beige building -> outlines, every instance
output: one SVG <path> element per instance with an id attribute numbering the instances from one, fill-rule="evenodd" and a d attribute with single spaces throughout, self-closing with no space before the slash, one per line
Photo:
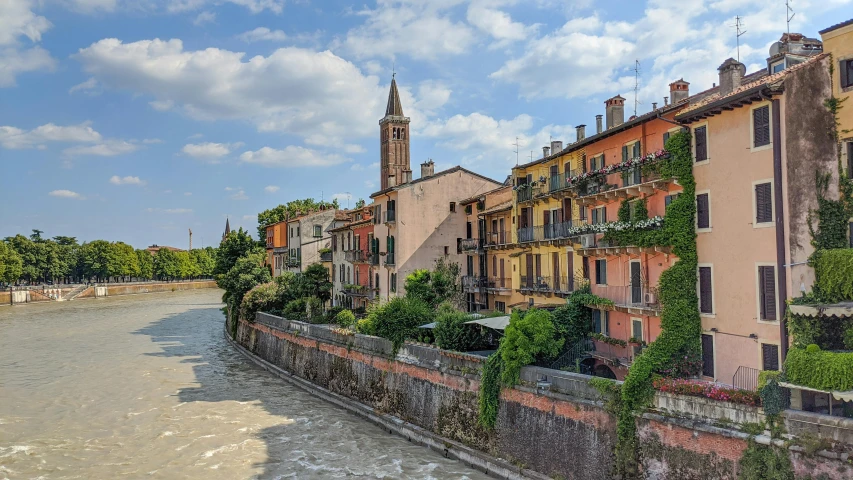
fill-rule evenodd
<path id="1" fill-rule="evenodd" d="M 331 248 L 331 234 L 329 230 L 334 228 L 346 220 L 345 213 L 331 208 L 308 213 L 287 221 L 287 240 L 288 256 L 285 262 L 285 271 L 302 272 L 310 265 L 314 263 L 325 263 L 323 258 L 320 251 Z"/>
<path id="2" fill-rule="evenodd" d="M 784 358 L 788 342 L 785 321 L 786 300 L 811 289 L 815 274 L 805 263 L 813 250 L 806 217 L 817 205 L 815 182 L 817 172 L 831 174 L 829 197 L 837 195 L 837 157 L 835 143 L 827 134 L 833 121 L 823 102 L 830 97 L 829 56 L 812 46 L 804 55 L 785 54 L 789 52 L 804 53 L 795 42 L 815 44 L 799 34 L 786 35 L 772 49 L 767 69 L 745 76 L 745 66 L 731 58 L 719 66 L 719 86 L 676 116 L 676 120 L 688 126 L 692 131 L 697 210 L 696 221 L 698 260 L 697 287 L 702 325 L 703 375 L 723 383 L 753 389 L 759 370 L 778 370 Z M 781 51 L 785 68 L 778 68 Z"/>

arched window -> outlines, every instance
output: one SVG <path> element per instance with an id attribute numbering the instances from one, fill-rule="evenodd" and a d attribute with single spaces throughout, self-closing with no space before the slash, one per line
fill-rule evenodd
<path id="1" fill-rule="evenodd" d="M 392 128 L 392 139 L 397 139 L 397 130 L 396 128 Z"/>
<path id="2" fill-rule="evenodd" d="M 404 128 L 400 128 L 399 137 L 401 139 L 405 139 L 405 130 Z"/>

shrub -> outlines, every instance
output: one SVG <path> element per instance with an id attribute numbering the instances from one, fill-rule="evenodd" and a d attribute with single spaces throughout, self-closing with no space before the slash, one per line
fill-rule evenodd
<path id="1" fill-rule="evenodd" d="M 559 307 L 552 312 L 552 319 L 556 327 L 562 336 L 566 339 L 567 347 L 574 345 L 576 342 L 588 336 L 592 329 L 592 311 L 580 301 L 587 298 L 583 293 L 588 293 L 589 285 L 585 284 L 585 291 L 583 286 L 578 290 L 574 291 L 569 297 L 565 306 Z"/>
<path id="2" fill-rule="evenodd" d="M 806 348 L 806 352 L 811 354 L 812 353 L 816 353 L 821 351 L 820 347 L 816 344 L 809 344 Z"/>
<path id="3" fill-rule="evenodd" d="M 372 334 L 393 341 L 395 353 L 406 339 L 417 336 L 417 330 L 419 326 L 430 322 L 433 313 L 429 306 L 419 298 L 397 297 L 386 303 L 370 310 L 368 314 Z"/>
<path id="4" fill-rule="evenodd" d="M 820 390 L 831 390 L 844 391 L 853 389 L 853 352 L 834 352 L 805 348 L 791 348 L 788 352 L 785 362 L 785 372 L 787 380 L 792 383 Z"/>
<path id="5" fill-rule="evenodd" d="M 420 269 L 415 271 L 406 277 L 405 282 L 406 297 L 420 299 L 432 308 L 437 308 L 442 302 L 449 302 L 455 306 L 462 307 L 463 299 L 460 278 L 460 268 L 458 264 L 439 258 L 436 262 L 433 270 Z"/>
<path id="6" fill-rule="evenodd" d="M 838 248 L 819 252 L 814 261 L 815 274 L 816 278 L 815 288 L 821 300 L 828 302 L 837 302 L 847 300 L 853 300 L 853 249 L 847 248 Z"/>
<path id="7" fill-rule="evenodd" d="M 356 320 L 355 316 L 352 311 L 348 310 L 341 310 L 335 317 L 335 323 L 343 327 L 350 327 L 356 325 Z"/>
<path id="8" fill-rule="evenodd" d="M 240 317 L 250 322 L 254 322 L 255 318 L 255 313 L 261 311 L 269 311 L 278 303 L 278 286 L 273 282 L 268 282 L 257 286 L 250 290 L 243 298 L 240 308 Z"/>
<path id="9" fill-rule="evenodd" d="M 499 406 L 499 399 L 501 387 L 501 375 L 503 367 L 503 362 L 500 352 L 497 352 L 488 357 L 483 367 L 480 386 L 479 405 L 479 414 L 478 423 L 485 428 L 491 429 L 495 427 Z"/>
<path id="10" fill-rule="evenodd" d="M 754 440 L 750 439 L 747 448 L 738 463 L 739 471 L 738 480 L 795 480 L 793 469 L 787 450 L 758 444 Z"/>
<path id="11" fill-rule="evenodd" d="M 761 398 L 757 392 L 742 389 L 721 387 L 715 384 L 688 380 L 659 377 L 653 381 L 653 387 L 659 391 L 676 394 L 708 398 L 716 400 L 725 401 L 753 406 L 759 406 L 761 403 Z"/>
<path id="12" fill-rule="evenodd" d="M 433 332 L 436 345 L 444 350 L 467 351 L 476 349 L 483 343 L 479 328 L 469 325 L 465 325 L 465 322 L 470 321 L 471 317 L 467 314 L 456 309 L 452 304 L 445 302 L 438 307 L 436 314 L 436 326 Z"/>
<path id="13" fill-rule="evenodd" d="M 283 315 L 287 318 L 293 320 L 303 320 L 307 317 L 306 313 L 306 309 L 307 301 L 305 298 L 300 298 L 288 302 L 285 306 L 283 310 Z"/>
<path id="14" fill-rule="evenodd" d="M 513 313 L 500 344 L 499 350 L 504 364 L 501 377 L 504 384 L 510 386 L 519 382 L 520 368 L 537 360 L 552 358 L 558 354 L 564 342 L 563 338 L 557 338 L 557 330 L 552 321 L 550 313 L 544 310 L 531 309 L 523 317 L 517 312 Z"/>

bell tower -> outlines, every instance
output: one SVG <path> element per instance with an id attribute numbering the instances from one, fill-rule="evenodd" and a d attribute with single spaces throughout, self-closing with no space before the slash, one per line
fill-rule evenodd
<path id="1" fill-rule="evenodd" d="M 394 74 L 392 80 L 385 115 L 379 122 L 380 130 L 380 150 L 381 154 L 380 165 L 381 174 L 380 185 L 382 190 L 411 181 L 409 129 L 410 118 L 404 116 Z"/>

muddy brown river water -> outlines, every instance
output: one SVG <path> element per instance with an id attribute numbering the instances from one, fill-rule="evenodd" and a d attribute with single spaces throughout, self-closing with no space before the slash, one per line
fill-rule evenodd
<path id="1" fill-rule="evenodd" d="M 17 479 L 168 479 L 321 478 L 484 479 L 489 477 L 425 448 L 416 446 L 274 377 L 242 357 L 224 339 L 219 289 L 213 289 L 8 307 L 0 307 L 0 478 Z"/>

